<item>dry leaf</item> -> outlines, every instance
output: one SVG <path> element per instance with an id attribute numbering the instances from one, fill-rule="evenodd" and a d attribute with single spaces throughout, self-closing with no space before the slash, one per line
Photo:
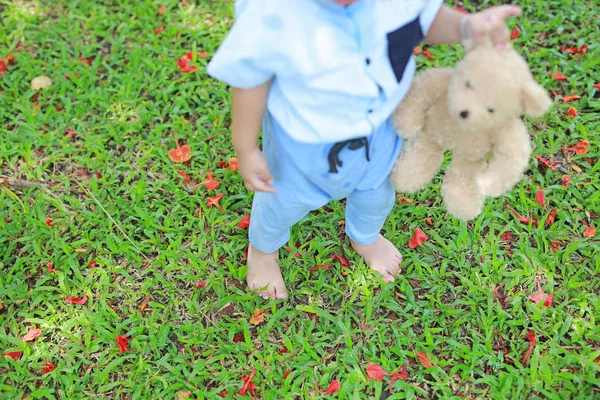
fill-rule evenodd
<path id="1" fill-rule="evenodd" d="M 254 313 L 250 320 L 250 323 L 256 326 L 264 322 L 265 320 L 262 312 L 260 309 L 256 309 L 255 308 Z"/>
<path id="2" fill-rule="evenodd" d="M 35 78 L 34 78 L 31 83 L 31 89 L 34 90 L 38 90 L 43 89 L 52 85 L 52 83 L 51 79 L 45 76 L 40 76 Z"/>
<path id="3" fill-rule="evenodd" d="M 21 339 L 26 342 L 27 342 L 35 340 L 35 339 L 40 337 L 42 333 L 40 328 L 33 328 Z"/>

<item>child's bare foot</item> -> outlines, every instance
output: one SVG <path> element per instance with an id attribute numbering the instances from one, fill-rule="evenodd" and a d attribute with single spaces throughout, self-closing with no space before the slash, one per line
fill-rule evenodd
<path id="1" fill-rule="evenodd" d="M 288 295 L 283 278 L 281 274 L 280 268 L 277 262 L 278 255 L 278 251 L 271 253 L 263 253 L 250 245 L 248 253 L 248 269 L 246 278 L 249 289 L 254 290 L 265 299 L 271 298 L 276 299 L 285 299 Z"/>
<path id="2" fill-rule="evenodd" d="M 364 245 L 360 245 L 351 240 L 352 246 L 359 255 L 363 257 L 371 269 L 380 273 L 383 277 L 384 281 L 389 282 L 395 281 L 395 276 L 400 272 L 400 264 L 402 260 L 402 256 L 393 244 L 381 235 L 379 235 L 377 239 L 373 244 L 365 246 Z"/>

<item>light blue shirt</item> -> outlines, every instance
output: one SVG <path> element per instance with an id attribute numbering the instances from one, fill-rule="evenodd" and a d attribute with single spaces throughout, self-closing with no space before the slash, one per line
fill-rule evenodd
<path id="1" fill-rule="evenodd" d="M 295 140 L 308 143 L 322 143 L 337 142 L 369 135 L 388 119 L 408 90 L 415 72 L 416 64 L 412 53 L 414 48 L 425 36 L 442 4 L 442 0 L 360 0 L 346 7 L 335 4 L 332 0 L 238 0 L 236 4 L 236 21 L 208 66 L 208 73 L 215 78 L 237 88 L 255 87 L 273 78 L 267 106 L 269 111 L 283 129 Z"/>

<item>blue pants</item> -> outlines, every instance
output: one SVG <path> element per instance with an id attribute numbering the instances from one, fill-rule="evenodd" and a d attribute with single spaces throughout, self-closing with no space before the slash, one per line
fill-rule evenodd
<path id="1" fill-rule="evenodd" d="M 332 173 L 332 150 L 336 143 L 312 144 L 297 142 L 282 130 L 277 123 L 267 112 L 263 125 L 263 151 L 274 179 L 275 194 L 257 192 L 254 196 L 249 233 L 250 243 L 257 249 L 266 253 L 274 252 L 288 242 L 290 237 L 289 229 L 312 211 L 320 208 L 331 201 L 347 198 L 345 224 L 347 235 L 358 244 L 367 245 L 374 243 L 395 202 L 395 193 L 389 181 L 389 174 L 400 152 L 401 142 L 389 120 L 368 137 L 362 147 L 346 145 L 333 158 L 341 160 L 341 165 L 335 164 L 336 173 Z"/>

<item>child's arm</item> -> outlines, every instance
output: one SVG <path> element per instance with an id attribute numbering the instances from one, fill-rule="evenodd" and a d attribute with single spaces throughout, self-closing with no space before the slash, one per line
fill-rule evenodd
<path id="1" fill-rule="evenodd" d="M 460 44 L 467 39 L 474 39 L 479 43 L 483 41 L 486 33 L 489 33 L 493 43 L 498 48 L 505 48 L 509 42 L 509 31 L 504 20 L 508 17 L 521 15 L 522 9 L 517 6 L 507 5 L 492 7 L 484 11 L 467 15 L 458 12 L 449 7 L 444 5 L 440 9 L 424 41 L 431 44 Z"/>
<path id="2" fill-rule="evenodd" d="M 266 107 L 271 80 L 261 85 L 250 89 L 233 89 L 232 102 L 232 143 L 237 154 L 239 171 L 246 186 L 249 190 L 273 193 L 277 190 L 272 186 L 273 179 L 268 167 L 267 161 L 257 145 L 260 130 Z"/>

